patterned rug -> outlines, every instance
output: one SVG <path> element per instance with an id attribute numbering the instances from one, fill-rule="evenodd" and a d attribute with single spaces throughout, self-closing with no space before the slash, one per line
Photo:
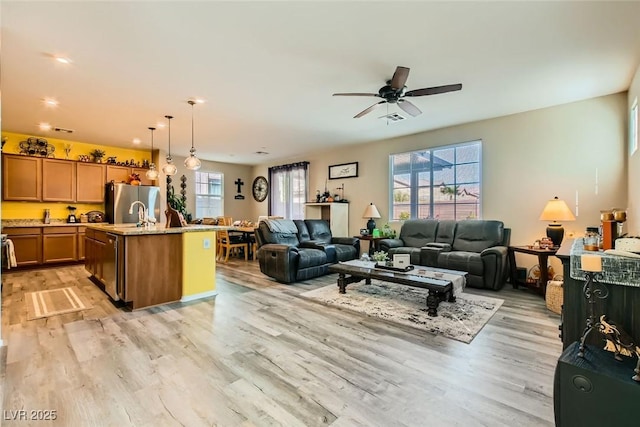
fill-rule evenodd
<path id="1" fill-rule="evenodd" d="M 427 315 L 426 298 L 429 292 L 423 289 L 372 280 L 372 285 L 366 285 L 362 282 L 348 285 L 345 294 L 339 294 L 336 284 L 302 293 L 301 296 L 317 302 L 361 313 L 393 322 L 413 327 L 435 335 L 439 334 L 469 344 L 473 339 L 503 303 L 501 299 L 465 293 L 456 295 L 457 299 L 456 303 L 441 302 L 438 308 L 438 317 L 431 317 Z"/>
<path id="2" fill-rule="evenodd" d="M 56 315 L 79 311 L 91 308 L 91 306 L 84 303 L 78 295 L 80 292 L 77 287 L 68 287 L 64 288 L 26 293 L 25 298 L 27 306 L 27 320 L 33 320 Z"/>

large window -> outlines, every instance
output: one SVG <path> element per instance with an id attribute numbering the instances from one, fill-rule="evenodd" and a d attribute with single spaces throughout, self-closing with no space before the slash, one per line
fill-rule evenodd
<path id="1" fill-rule="evenodd" d="M 288 219 L 304 219 L 304 204 L 307 200 L 308 162 L 300 162 L 298 163 L 279 166 L 269 168 L 270 191 L 269 198 L 269 215 L 277 216 L 281 216 Z"/>
<path id="2" fill-rule="evenodd" d="M 196 212 L 195 218 L 215 217 L 222 216 L 224 212 L 223 209 L 223 201 L 224 197 L 223 190 L 223 174 L 210 172 L 196 172 L 195 181 Z"/>
<path id="3" fill-rule="evenodd" d="M 412 218 L 461 219 L 479 218 L 481 202 L 481 140 L 473 142 L 391 155 L 390 160 L 390 204 L 391 208 L 390 217 L 395 220 L 403 220 Z"/>

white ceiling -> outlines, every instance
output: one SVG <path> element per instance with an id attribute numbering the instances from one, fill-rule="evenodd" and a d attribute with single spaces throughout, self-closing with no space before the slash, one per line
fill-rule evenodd
<path id="1" fill-rule="evenodd" d="M 625 91 L 640 62 L 640 2 L 199 2 L 15 2 L 1 1 L 2 36 L 1 55 L 2 130 L 116 146 L 133 147 L 132 138 L 142 138 L 141 148 L 150 144 L 148 127 L 173 114 L 171 130 L 172 153 L 187 156 L 191 138 L 191 109 L 186 100 L 199 96 L 208 102 L 195 106 L 195 145 L 202 159 L 249 164 L 282 160 L 317 149 L 378 140 Z M 388 112 L 384 105 L 359 120 L 351 117 L 380 99 L 360 97 L 331 97 L 333 92 L 377 92 L 399 65 L 409 67 L 408 90 L 462 82 L 463 91 L 411 99 L 424 113 L 392 125 L 378 118 Z M 76 130 L 72 135 L 39 131 L 39 122 Z M 167 129 L 156 131 L 155 145 L 167 149 Z M 51 59 L 56 53 L 70 57 L 74 62 L 66 67 Z M 56 108 L 46 108 L 40 100 L 52 96 L 61 104 Z M 403 113 L 395 104 L 388 111 Z"/>

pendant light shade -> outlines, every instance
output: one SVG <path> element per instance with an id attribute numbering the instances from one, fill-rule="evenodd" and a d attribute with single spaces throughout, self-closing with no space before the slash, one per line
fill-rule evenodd
<path id="1" fill-rule="evenodd" d="M 191 105 L 192 111 L 191 136 L 191 143 L 190 156 L 184 160 L 184 164 L 187 169 L 192 170 L 196 170 L 200 169 L 201 165 L 201 161 L 197 158 L 196 153 L 194 146 L 194 112 L 193 108 L 196 101 L 190 100 L 187 102 Z"/>
<path id="2" fill-rule="evenodd" d="M 162 172 L 166 175 L 175 175 L 177 172 L 177 168 L 173 162 L 171 155 L 170 146 L 170 121 L 174 116 L 167 115 L 164 117 L 168 119 L 168 153 L 166 157 L 166 164 L 162 168 Z"/>
<path id="3" fill-rule="evenodd" d="M 149 165 L 149 169 L 146 171 L 145 175 L 148 179 L 152 180 L 156 180 L 158 178 L 159 174 L 153 161 L 153 152 L 154 148 L 153 137 L 153 133 L 155 129 L 154 127 L 150 127 L 148 128 L 151 132 L 151 161 Z"/>

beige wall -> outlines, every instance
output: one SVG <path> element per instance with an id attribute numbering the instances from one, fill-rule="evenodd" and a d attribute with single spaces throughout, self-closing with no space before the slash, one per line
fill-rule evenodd
<path id="1" fill-rule="evenodd" d="M 599 209 L 626 206 L 627 198 L 626 145 L 626 121 L 627 97 L 626 92 L 564 105 L 436 130 L 408 136 L 310 154 L 304 157 L 288 159 L 277 164 L 305 160 L 310 161 L 310 197 L 314 197 L 317 189 L 324 190 L 328 165 L 359 161 L 359 176 L 355 178 L 328 181 L 330 190 L 345 184 L 345 196 L 350 202 L 349 233 L 355 235 L 365 224 L 362 214 L 367 204 L 374 201 L 383 216 L 376 224 L 382 225 L 388 221 L 389 209 L 388 163 L 390 154 L 481 139 L 483 143 L 482 214 L 483 219 L 499 219 L 512 229 L 512 244 L 521 245 L 528 244 L 545 235 L 546 224 L 538 219 L 547 200 L 557 196 L 565 200 L 575 213 L 576 191 L 579 197 L 579 209 L 577 221 L 564 224 L 567 235 L 574 233 L 579 236 L 583 234 L 586 226 L 599 224 Z M 254 216 L 267 213 L 267 203 L 254 203 Z M 267 164 L 254 167 L 254 175 L 267 175 Z M 598 190 L 596 194 L 596 168 L 598 172 Z"/>
<path id="2" fill-rule="evenodd" d="M 224 174 L 224 212 L 225 216 L 230 216 L 236 219 L 251 219 L 255 217 L 251 213 L 253 210 L 252 201 L 254 201 L 251 194 L 252 172 L 253 167 L 249 166 L 203 160 L 199 172 L 215 172 Z M 184 166 L 185 157 L 172 156 L 179 171 L 172 178 L 174 187 L 176 194 L 180 194 L 180 178 L 183 174 L 187 179 L 187 212 L 191 213 L 195 219 L 195 171 L 188 170 Z M 237 193 L 237 188 L 234 183 L 239 177 L 244 183 L 241 194 L 246 198 L 243 200 L 237 200 L 234 198 Z M 165 177 L 161 173 L 160 180 L 161 192 L 163 196 L 163 203 L 166 203 L 166 181 Z M 166 152 L 160 150 L 158 161 L 158 169 L 160 170 L 165 163 Z"/>
<path id="3" fill-rule="evenodd" d="M 640 150 L 638 150 L 628 158 L 628 202 L 627 206 L 628 210 L 628 216 L 627 229 L 631 235 L 638 236 L 640 232 Z M 635 76 L 629 89 L 628 94 L 627 115 L 629 115 L 630 110 L 635 99 L 640 99 L 640 66 L 636 71 Z"/>

